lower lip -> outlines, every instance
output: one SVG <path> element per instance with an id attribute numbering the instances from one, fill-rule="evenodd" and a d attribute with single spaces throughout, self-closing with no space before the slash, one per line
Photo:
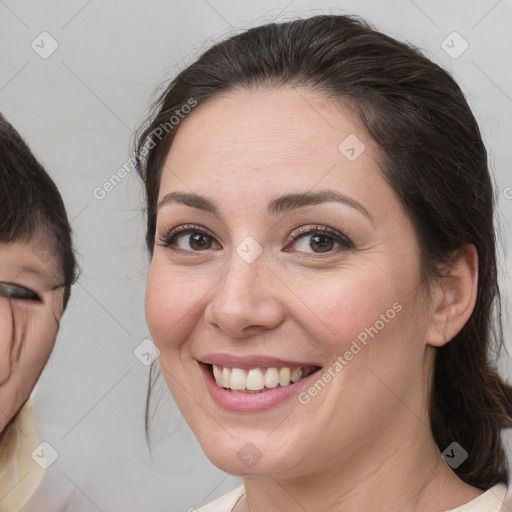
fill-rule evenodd
<path id="1" fill-rule="evenodd" d="M 310 379 L 317 375 L 317 371 L 295 383 L 288 386 L 279 386 L 263 393 L 246 393 L 232 392 L 217 385 L 210 370 L 210 366 L 200 363 L 199 365 L 206 379 L 206 385 L 213 399 L 218 405 L 227 410 L 235 412 L 258 412 L 268 410 L 297 395 L 302 387 L 304 387 Z"/>

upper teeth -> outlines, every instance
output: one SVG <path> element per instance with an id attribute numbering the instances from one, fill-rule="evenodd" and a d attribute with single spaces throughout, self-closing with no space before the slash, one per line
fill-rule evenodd
<path id="1" fill-rule="evenodd" d="M 252 391 L 260 391 L 265 388 L 270 389 L 280 386 L 287 386 L 298 381 L 313 372 L 313 368 L 302 369 L 301 367 L 292 369 L 288 367 L 277 368 L 275 367 L 265 369 L 257 368 L 246 370 L 235 368 L 219 367 L 213 363 L 213 374 L 216 382 L 219 386 L 239 391 L 247 390 Z"/>

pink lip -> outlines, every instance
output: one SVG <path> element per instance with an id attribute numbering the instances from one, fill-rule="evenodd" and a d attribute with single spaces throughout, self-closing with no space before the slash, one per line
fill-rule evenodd
<path id="1" fill-rule="evenodd" d="M 200 360 L 202 363 L 209 364 L 215 364 L 216 366 L 232 368 L 249 369 L 257 368 L 284 367 L 297 368 L 317 367 L 322 366 L 316 363 L 304 362 L 305 361 L 300 362 L 255 355 L 255 356 L 240 357 L 221 353 L 217 353 L 206 356 Z"/>
<path id="2" fill-rule="evenodd" d="M 264 411 L 272 408 L 297 395 L 302 387 L 306 386 L 310 379 L 318 373 L 316 372 L 291 385 L 283 387 L 279 386 L 266 392 L 255 394 L 231 392 L 217 385 L 210 371 L 209 366 L 199 363 L 199 365 L 205 377 L 207 387 L 214 401 L 221 407 L 229 411 L 238 412 L 246 412 L 251 413 Z M 294 363 L 297 367 L 306 365 Z M 255 366 L 250 367 L 255 369 Z"/>

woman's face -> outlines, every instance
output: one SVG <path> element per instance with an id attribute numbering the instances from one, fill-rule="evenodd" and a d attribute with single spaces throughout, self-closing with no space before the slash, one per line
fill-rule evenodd
<path id="1" fill-rule="evenodd" d="M 49 358 L 55 342 L 63 309 L 63 287 L 55 289 L 62 281 L 57 263 L 52 256 L 51 248 L 35 238 L 28 242 L 0 245 L 0 284 L 0 313 L 0 432 L 28 398 Z"/>
<path id="2" fill-rule="evenodd" d="M 428 324 L 428 306 L 420 280 L 419 256 L 412 225 L 395 195 L 380 173 L 372 143 L 353 116 L 317 93 L 299 89 L 230 93 L 198 106 L 180 125 L 162 174 L 156 230 L 156 243 L 147 285 L 146 315 L 165 377 L 180 408 L 209 458 L 224 470 L 236 474 L 303 475 L 328 470 L 366 452 L 375 455 L 380 446 L 423 428 L 431 356 L 425 341 Z"/>

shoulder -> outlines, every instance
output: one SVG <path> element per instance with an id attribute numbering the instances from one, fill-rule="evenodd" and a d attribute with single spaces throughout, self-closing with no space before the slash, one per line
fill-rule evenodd
<path id="1" fill-rule="evenodd" d="M 506 484 L 500 483 L 489 489 L 478 497 L 467 504 L 445 512 L 499 512 L 504 510 L 504 500 L 507 490 Z"/>
<path id="2" fill-rule="evenodd" d="M 222 496 L 216 500 L 198 509 L 197 512 L 230 512 L 237 502 L 242 496 L 244 493 L 244 487 L 243 485 L 235 489 Z"/>

